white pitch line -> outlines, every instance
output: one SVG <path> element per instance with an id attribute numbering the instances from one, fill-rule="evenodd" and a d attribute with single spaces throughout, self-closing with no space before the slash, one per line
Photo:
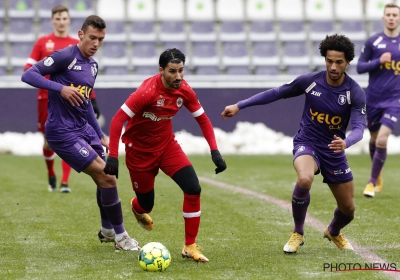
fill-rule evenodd
<path id="1" fill-rule="evenodd" d="M 208 184 L 240 193 L 258 198 L 272 203 L 287 211 L 292 212 L 291 205 L 290 203 L 279 199 L 250 190 L 243 188 L 231 185 L 218 181 L 208 178 L 199 176 L 199 180 Z M 348 239 L 352 245 L 354 249 L 354 251 L 370 263 L 389 263 L 384 260 L 366 248 L 359 245 L 353 240 Z M 312 227 L 317 230 L 323 233 L 327 225 L 317 219 L 307 214 L 305 222 Z M 394 272 L 382 271 L 385 273 L 393 278 L 393 279 L 400 280 L 400 273 Z"/>

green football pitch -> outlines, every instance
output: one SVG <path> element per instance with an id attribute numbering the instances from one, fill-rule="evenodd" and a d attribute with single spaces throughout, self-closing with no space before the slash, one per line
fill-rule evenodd
<path id="1" fill-rule="evenodd" d="M 152 216 L 155 226 L 153 231 L 147 232 L 138 225 L 131 212 L 129 202 L 133 195 L 127 170 L 124 164 L 120 164 L 118 187 L 123 209 L 126 229 L 142 245 L 152 241 L 162 242 L 170 251 L 172 256 L 171 266 L 163 273 L 143 272 L 137 261 L 137 252 L 117 252 L 111 243 L 99 243 L 97 236 L 100 224 L 94 184 L 87 175 L 72 172 L 70 180 L 71 194 L 48 193 L 45 166 L 42 156 L 23 157 L 3 154 L 0 158 L 0 191 L 1 195 L 0 212 L 0 279 L 400 279 L 400 272 L 390 272 L 366 270 L 331 272 L 336 267 L 343 269 L 385 265 L 400 271 L 400 214 L 399 207 L 400 155 L 389 155 L 385 165 L 383 190 L 372 199 L 366 198 L 361 194 L 369 177 L 370 160 L 368 155 L 349 156 L 349 163 L 354 174 L 356 211 L 354 221 L 342 231 L 355 246 L 355 252 L 339 251 L 334 244 L 323 238 L 323 228 L 331 221 L 336 203 L 328 187 L 323 183 L 320 175 L 316 176 L 311 192 L 311 199 L 305 231 L 306 242 L 296 254 L 285 255 L 282 249 L 294 228 L 290 208 L 291 195 L 296 178 L 291 156 L 225 156 L 228 170 L 216 176 L 210 156 L 189 156 L 202 184 L 201 208 L 202 212 L 201 225 L 197 243 L 203 247 L 203 253 L 210 259 L 210 263 L 197 263 L 180 256 L 184 238 L 182 211 L 182 192 L 176 184 L 161 172 L 156 179 L 156 198 Z M 59 176 L 61 175 L 60 161 L 57 157 L 55 165 Z"/>

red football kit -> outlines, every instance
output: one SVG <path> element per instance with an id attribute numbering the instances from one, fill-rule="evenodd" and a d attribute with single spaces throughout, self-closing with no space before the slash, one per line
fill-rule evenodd
<path id="1" fill-rule="evenodd" d="M 145 80 L 139 88 L 131 94 L 118 111 L 111 122 L 109 156 L 118 158 L 118 150 L 119 140 L 124 122 L 129 121 L 121 140 L 125 145 L 127 166 L 130 172 L 132 183 L 140 186 L 139 192 L 146 192 L 154 188 L 154 178 L 157 174 L 159 168 L 170 176 L 182 168 L 191 164 L 189 160 L 175 139 L 172 129 L 172 119 L 183 106 L 187 108 L 199 124 L 205 138 L 210 146 L 210 150 L 218 150 L 212 125 L 199 102 L 195 93 L 184 79 L 180 88 L 171 90 L 165 88 L 161 80 L 160 74 Z"/>

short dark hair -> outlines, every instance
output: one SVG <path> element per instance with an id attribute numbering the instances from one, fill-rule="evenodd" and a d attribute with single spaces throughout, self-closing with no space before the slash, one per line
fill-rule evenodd
<path id="1" fill-rule="evenodd" d="M 389 8 L 398 8 L 400 11 L 400 7 L 397 5 L 393 3 L 389 3 L 385 5 L 383 12 L 385 14 L 386 9 Z"/>
<path id="2" fill-rule="evenodd" d="M 354 43 L 351 42 L 349 38 L 343 35 L 334 34 L 336 35 L 327 36 L 329 35 L 327 35 L 325 39 L 321 41 L 320 45 L 319 47 L 321 56 L 325 57 L 326 59 L 326 55 L 328 50 L 332 50 L 336 51 L 343 52 L 347 61 L 351 61 L 354 59 L 355 55 L 355 47 Z"/>
<path id="3" fill-rule="evenodd" d="M 97 29 L 102 30 L 106 28 L 106 24 L 104 20 L 100 17 L 96 15 L 92 15 L 87 17 L 82 25 L 81 30 L 85 32 L 87 30 L 88 26 L 92 26 L 92 27 Z"/>
<path id="4" fill-rule="evenodd" d="M 58 13 L 65 12 L 69 13 L 69 9 L 65 6 L 61 5 L 58 5 L 52 8 L 52 17 L 56 14 Z"/>
<path id="5" fill-rule="evenodd" d="M 186 60 L 185 56 L 179 49 L 173 48 L 172 49 L 168 49 L 163 52 L 160 56 L 159 61 L 159 66 L 164 69 L 170 62 L 174 63 L 178 63 L 183 62 L 184 65 Z"/>

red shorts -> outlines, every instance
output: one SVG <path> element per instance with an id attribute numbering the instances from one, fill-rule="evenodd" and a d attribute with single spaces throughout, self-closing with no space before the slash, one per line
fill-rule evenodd
<path id="1" fill-rule="evenodd" d="M 185 153 L 174 138 L 166 147 L 164 150 L 153 152 L 144 152 L 132 149 L 133 148 L 126 147 L 126 164 L 129 171 L 133 190 L 139 193 L 146 193 L 150 191 L 154 188 L 155 178 L 160 168 L 167 176 L 171 177 L 178 171 L 184 167 L 192 165 Z"/>
<path id="2" fill-rule="evenodd" d="M 47 119 L 48 115 L 48 99 L 40 99 L 42 100 L 38 100 L 38 117 L 37 130 L 43 133 L 45 133 L 45 123 Z"/>

